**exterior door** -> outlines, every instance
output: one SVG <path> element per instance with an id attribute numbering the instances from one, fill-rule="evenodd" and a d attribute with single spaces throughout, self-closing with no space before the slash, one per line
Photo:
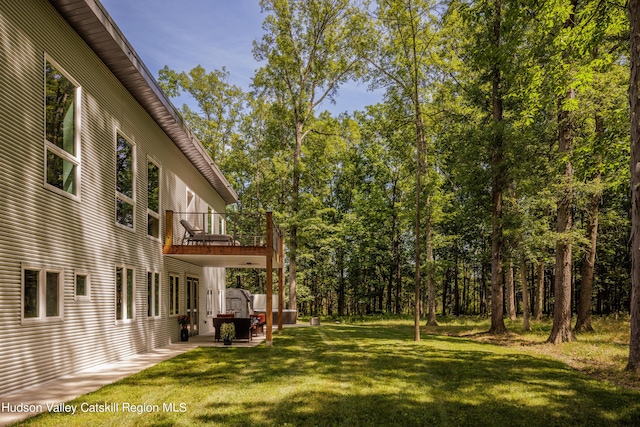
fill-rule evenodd
<path id="1" fill-rule="evenodd" d="M 190 323 L 189 327 L 191 336 L 198 335 L 199 315 L 199 309 L 198 311 L 199 304 L 198 298 L 199 292 L 199 278 L 187 276 L 187 312 L 190 318 Z"/>

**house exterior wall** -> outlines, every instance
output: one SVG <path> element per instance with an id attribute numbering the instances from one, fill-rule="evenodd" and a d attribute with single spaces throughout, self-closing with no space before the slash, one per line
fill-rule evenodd
<path id="1" fill-rule="evenodd" d="M 200 312 L 204 313 L 208 294 L 215 294 L 214 304 L 218 304 L 218 293 L 224 289 L 224 269 L 204 268 L 162 256 L 162 231 L 158 239 L 147 236 L 147 160 L 152 159 L 160 168 L 160 231 L 164 229 L 164 210 L 186 210 L 187 188 L 195 193 L 198 208 L 224 212 L 225 202 L 93 52 L 46 0 L 1 0 L 0 5 L 0 180 L 0 329 L 0 395 L 6 395 L 29 386 L 104 363 L 111 362 L 179 340 L 179 326 L 175 316 L 169 316 L 169 274 L 180 278 L 180 314 L 186 313 L 185 286 L 187 274 L 200 280 Z M 50 59 L 81 87 L 80 116 L 80 183 L 78 197 L 71 198 L 45 188 L 45 130 L 44 70 L 45 58 Z M 61 272 L 63 293 L 61 319 L 30 322 L 23 320 L 23 268 L 36 268 Z M 119 132 L 135 146 L 135 230 L 116 225 L 116 136 Z M 135 281 L 135 317 L 132 321 L 116 322 L 116 266 L 133 269 Z M 160 316 L 148 318 L 147 277 L 148 272 L 158 273 L 160 280 Z M 90 293 L 87 298 L 75 297 L 75 282 L 77 273 L 89 276 Z M 200 332 L 207 332 L 212 322 L 200 314 Z M 219 306 L 210 308 L 215 314 Z"/>

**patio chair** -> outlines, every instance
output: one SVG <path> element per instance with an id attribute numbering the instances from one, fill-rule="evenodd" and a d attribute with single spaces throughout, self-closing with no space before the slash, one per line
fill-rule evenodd
<path id="1" fill-rule="evenodd" d="M 236 245 L 232 236 L 227 234 L 209 234 L 195 227 L 183 218 L 180 222 L 185 229 L 182 241 L 183 245 L 187 244 L 228 245 Z"/>

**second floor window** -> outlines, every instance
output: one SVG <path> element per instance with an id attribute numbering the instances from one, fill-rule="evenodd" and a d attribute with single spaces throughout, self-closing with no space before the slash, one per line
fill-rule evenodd
<path id="1" fill-rule="evenodd" d="M 135 207 L 135 164 L 134 147 L 126 138 L 117 133 L 116 156 L 116 222 L 128 228 L 134 229 Z"/>
<path id="2" fill-rule="evenodd" d="M 45 73 L 45 186 L 55 192 L 75 198 L 79 195 L 79 172 L 80 164 L 79 141 L 79 110 L 80 88 L 65 75 L 58 66 L 46 59 Z"/>
<path id="3" fill-rule="evenodd" d="M 148 159 L 148 194 L 147 217 L 147 234 L 155 238 L 159 238 L 160 234 L 160 168 L 152 161 Z"/>

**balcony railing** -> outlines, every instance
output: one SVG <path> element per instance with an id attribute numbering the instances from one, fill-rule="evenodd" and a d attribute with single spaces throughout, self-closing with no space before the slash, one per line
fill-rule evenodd
<path id="1" fill-rule="evenodd" d="M 165 246 L 191 246 L 195 245 L 210 246 L 257 247 L 266 248 L 270 239 L 272 247 L 276 254 L 280 253 L 283 235 L 280 229 L 273 221 L 271 212 L 256 215 L 224 214 L 205 212 L 182 212 L 166 211 L 165 222 Z"/>

